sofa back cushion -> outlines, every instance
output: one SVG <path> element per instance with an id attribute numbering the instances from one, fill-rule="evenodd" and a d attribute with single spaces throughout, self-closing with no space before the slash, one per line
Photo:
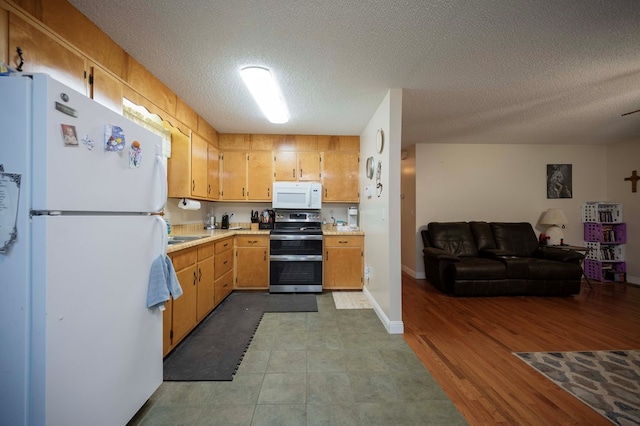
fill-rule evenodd
<path id="1" fill-rule="evenodd" d="M 501 223 L 495 222 L 490 224 L 497 248 L 514 253 L 514 255 L 522 257 L 531 257 L 538 246 L 538 241 L 534 231 L 530 223 L 526 222 L 514 223 Z"/>
<path id="2" fill-rule="evenodd" d="M 478 253 L 470 227 L 466 222 L 432 222 L 428 224 L 428 230 L 430 246 L 441 249 L 462 257 L 477 257 Z"/>
<path id="3" fill-rule="evenodd" d="M 486 249 L 495 249 L 497 248 L 493 233 L 489 223 L 485 222 L 473 222 L 472 220 L 469 224 L 473 236 L 478 250 L 480 251 Z"/>

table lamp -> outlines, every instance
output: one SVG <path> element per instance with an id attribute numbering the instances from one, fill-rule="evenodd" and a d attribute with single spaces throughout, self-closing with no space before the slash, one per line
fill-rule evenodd
<path id="1" fill-rule="evenodd" d="M 558 208 L 549 208 L 543 215 L 540 221 L 540 224 L 545 225 L 549 225 L 545 233 L 548 238 L 549 236 L 548 244 L 553 245 L 560 245 L 564 237 L 562 230 L 568 222 L 562 210 Z"/>

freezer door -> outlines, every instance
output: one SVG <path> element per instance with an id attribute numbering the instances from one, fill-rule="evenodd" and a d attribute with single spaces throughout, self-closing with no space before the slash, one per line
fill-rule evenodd
<path id="1" fill-rule="evenodd" d="M 154 259 L 161 254 L 164 231 L 160 223 L 150 216 L 112 217 L 103 216 L 85 217 L 33 217 L 33 242 L 32 251 L 33 279 L 32 284 L 33 302 L 31 347 L 32 351 L 31 385 L 32 423 L 58 425 L 125 425 L 162 382 L 162 312 L 145 307 L 150 267 Z"/>
<path id="2" fill-rule="evenodd" d="M 161 154 L 161 138 L 79 93 L 44 75 L 33 75 L 33 137 L 32 142 L 33 162 L 32 166 L 33 180 L 32 209 L 37 210 L 127 212 L 149 212 L 162 210 L 166 198 L 166 171 L 157 156 Z"/>

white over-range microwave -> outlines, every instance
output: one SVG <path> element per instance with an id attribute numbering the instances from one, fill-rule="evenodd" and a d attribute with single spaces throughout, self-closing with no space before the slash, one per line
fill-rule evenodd
<path id="1" fill-rule="evenodd" d="M 317 182 L 273 182 L 272 207 L 275 209 L 321 209 L 322 195 L 321 183 Z"/>

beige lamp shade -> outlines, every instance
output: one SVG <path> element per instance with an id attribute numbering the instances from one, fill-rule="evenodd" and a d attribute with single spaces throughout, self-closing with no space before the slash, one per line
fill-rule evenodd
<path id="1" fill-rule="evenodd" d="M 540 221 L 540 224 L 545 225 L 550 225 L 547 229 L 545 233 L 549 238 L 548 243 L 551 245 L 560 245 L 564 237 L 562 229 L 568 221 L 562 210 L 558 208 L 551 208 L 544 213 Z"/>

